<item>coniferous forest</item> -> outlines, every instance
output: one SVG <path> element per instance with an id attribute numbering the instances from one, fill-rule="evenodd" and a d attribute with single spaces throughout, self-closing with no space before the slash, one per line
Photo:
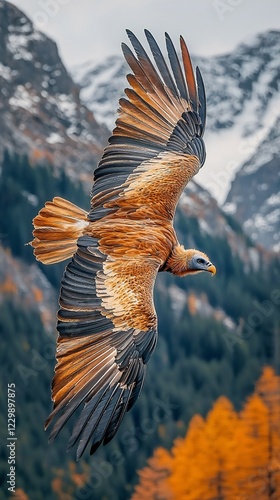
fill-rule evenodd
<path id="1" fill-rule="evenodd" d="M 125 420 L 114 440 L 91 457 L 87 454 L 77 463 L 73 452 L 66 453 L 69 430 L 63 431 L 52 445 L 48 445 L 48 436 L 43 429 L 45 420 L 51 409 L 50 387 L 55 361 L 54 357 L 56 333 L 47 330 L 36 304 L 36 293 L 28 306 L 16 300 L 18 287 L 11 280 L 1 284 L 0 321 L 0 360 L 3 376 L 1 382 L 1 442 L 7 442 L 7 383 L 14 383 L 16 387 L 16 413 L 17 499 L 91 499 L 168 498 L 181 499 L 278 498 L 279 429 L 276 424 L 279 413 L 278 394 L 280 365 L 279 328 L 279 263 L 275 257 L 262 255 L 257 268 L 241 259 L 234 252 L 226 236 L 218 238 L 204 233 L 195 217 L 186 218 L 179 209 L 175 224 L 183 244 L 187 247 L 190 242 L 210 255 L 218 269 L 217 277 L 201 276 L 181 280 L 165 274 L 158 277 L 155 294 L 155 300 L 159 321 L 159 339 L 156 351 L 149 363 L 145 384 L 140 398 Z M 46 200 L 60 195 L 87 209 L 89 205 L 89 195 L 82 185 L 53 170 L 51 166 L 31 164 L 27 157 L 11 156 L 5 152 L 0 175 L 0 212 L 6 215 L 0 219 L 1 245 L 7 253 L 31 267 L 34 263 L 32 249 L 25 244 L 32 239 L 32 219 Z M 57 294 L 64 265 L 39 267 Z M 7 448 L 1 448 L 1 498 L 6 498 Z M 183 297 L 183 306 L 179 312 L 170 292 L 175 287 L 177 296 Z M 236 233 L 243 234 L 242 229 L 234 220 L 228 218 L 228 223 Z M 275 373 L 268 369 L 261 373 L 265 365 L 273 365 Z M 221 318 L 221 314 L 232 321 L 230 327 Z M 248 253 L 253 245 L 247 240 Z M 251 496 L 257 490 L 259 496 Z"/>

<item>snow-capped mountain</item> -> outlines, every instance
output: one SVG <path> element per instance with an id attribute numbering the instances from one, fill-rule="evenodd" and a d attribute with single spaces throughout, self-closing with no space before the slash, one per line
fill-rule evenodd
<path id="1" fill-rule="evenodd" d="M 128 72 L 128 67 L 122 55 L 113 55 L 109 57 L 103 62 L 96 64 L 93 62 L 89 61 L 70 69 L 74 80 L 81 88 L 80 94 L 81 98 L 94 113 L 97 120 L 101 123 L 105 123 L 109 130 L 113 129 L 117 114 L 118 104 L 120 97 L 124 96 L 124 89 L 127 85 L 126 76 Z"/>
<path id="2" fill-rule="evenodd" d="M 252 167 L 250 182 L 251 195 L 255 197 L 254 208 L 243 190 L 234 180 L 233 191 L 237 197 L 239 191 L 244 192 L 244 208 L 239 200 L 236 216 L 256 242 L 265 243 L 274 246 L 279 237 L 279 231 L 275 225 L 277 217 L 275 203 L 277 191 L 278 165 L 276 159 L 271 166 L 271 174 L 266 166 L 268 151 L 279 151 L 279 142 L 275 136 L 279 128 L 280 104 L 280 69 L 279 65 L 280 47 L 280 31 L 268 31 L 255 37 L 249 42 L 239 45 L 233 53 L 209 58 L 193 57 L 194 64 L 199 66 L 205 82 L 207 97 L 207 120 L 205 138 L 207 154 L 206 164 L 196 177 L 196 181 L 211 192 L 220 204 L 224 203 L 235 175 L 244 166 L 246 172 Z M 81 85 L 81 97 L 93 111 L 98 120 L 104 123 L 112 130 L 117 113 L 118 100 L 127 84 L 125 76 L 128 72 L 128 67 L 122 56 L 113 56 L 96 65 L 89 62 L 72 69 L 73 78 Z M 266 240 L 267 224 L 272 237 Z M 266 182 L 267 189 L 259 187 Z M 261 179 L 261 171 L 267 180 Z M 261 188 L 263 197 L 258 196 Z M 227 203 L 232 199 L 230 194 Z M 236 176 L 241 179 L 241 173 Z"/>
<path id="3" fill-rule="evenodd" d="M 258 147 L 252 157 L 241 167 L 232 183 L 230 191 L 227 197 L 224 209 L 236 218 L 242 223 L 245 230 L 250 236 L 254 242 L 260 243 L 264 246 L 272 248 L 276 251 L 280 251 L 280 116 L 275 121 L 274 127 L 268 133 L 265 139 Z"/>
<path id="4" fill-rule="evenodd" d="M 68 171 L 74 175 L 78 175 L 82 165 L 84 171 L 92 172 L 93 167 L 100 156 L 108 134 L 107 129 L 98 123 L 90 110 L 80 100 L 78 87 L 73 81 L 59 57 L 57 46 L 51 39 L 35 29 L 32 23 L 25 14 L 8 2 L 0 1 L 0 120 L 1 126 L 0 151 L 2 155 L 4 148 L 22 153 L 26 153 L 37 161 L 46 160 L 59 167 L 68 167 Z"/>

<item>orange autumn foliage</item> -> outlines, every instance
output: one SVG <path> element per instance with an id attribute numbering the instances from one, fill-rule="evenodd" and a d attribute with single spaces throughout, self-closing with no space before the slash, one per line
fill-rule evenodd
<path id="1" fill-rule="evenodd" d="M 44 162 L 46 163 L 47 162 L 51 164 L 53 163 L 54 156 L 52 152 L 51 151 L 37 148 L 35 148 L 35 146 L 31 152 L 30 157 L 31 164 L 36 164 Z"/>
<path id="2" fill-rule="evenodd" d="M 42 302 L 44 297 L 43 296 L 43 291 L 38 287 L 33 286 L 32 289 L 33 294 L 34 298 L 34 300 L 38 303 Z"/>
<path id="3" fill-rule="evenodd" d="M 29 498 L 26 493 L 25 493 L 23 489 L 19 488 L 16 488 L 15 492 L 12 497 L 15 500 L 29 500 Z"/>
<path id="4" fill-rule="evenodd" d="M 143 500 L 143 498 L 150 500 L 156 499 L 159 500 L 170 500 L 172 496 L 167 483 L 166 479 L 170 474 L 171 457 L 168 452 L 168 451 L 163 448 L 157 448 L 153 456 L 148 461 L 148 465 L 139 472 L 139 475 L 141 479 L 140 483 L 136 486 L 135 491 L 132 497 L 132 500 Z"/>
<path id="5" fill-rule="evenodd" d="M 202 451 L 202 440 L 204 436 L 205 427 L 205 423 L 201 416 L 195 415 L 190 424 L 188 432 L 185 438 L 176 440 L 172 452 L 173 459 L 170 477 L 168 479 L 168 483 L 173 494 L 171 498 L 175 498 L 174 493 L 176 491 L 176 497 L 183 499 L 194 498 L 195 491 L 200 482 L 200 474 L 204 472 L 195 466 L 196 463 L 201 463 L 204 458 Z"/>
<path id="6" fill-rule="evenodd" d="M 197 311 L 196 297 L 194 293 L 190 293 L 188 297 L 188 308 L 191 315 L 195 315 Z"/>
<path id="7" fill-rule="evenodd" d="M 18 288 L 12 277 L 13 276 L 7 275 L 6 279 L 0 285 L 0 293 L 10 294 L 12 295 L 16 293 L 18 289 Z"/>
<path id="8" fill-rule="evenodd" d="M 77 471 L 77 465 L 73 462 L 69 462 L 69 466 L 71 478 L 75 485 L 78 486 L 82 486 L 86 483 L 87 479 L 87 475 L 86 473 L 82 473 Z"/>
<path id="9" fill-rule="evenodd" d="M 52 484 L 53 498 L 59 500 L 71 500 L 76 498 L 76 494 L 77 488 L 83 487 L 86 484 L 90 474 L 89 465 L 85 463 L 77 464 L 75 462 L 69 461 L 68 464 L 68 468 L 60 469 L 53 469 L 54 479 L 53 477 Z"/>
<path id="10" fill-rule="evenodd" d="M 68 466 L 63 469 L 55 468 L 53 469 L 53 473 L 54 477 L 52 481 L 52 486 L 53 496 L 54 500 L 71 500 L 76 498 L 76 494 L 79 489 L 86 485 L 90 474 L 90 465 L 84 462 L 78 464 L 69 460 Z"/>
<path id="11" fill-rule="evenodd" d="M 234 456 L 234 480 L 231 487 L 231 498 L 245 499 L 250 498 L 258 500 L 269 498 L 265 493 L 265 471 L 269 462 L 269 446 L 268 435 L 269 431 L 268 418 L 268 410 L 261 398 L 257 394 L 253 394 L 248 400 L 241 414 L 240 422 L 236 436 L 236 448 Z"/>
<path id="12" fill-rule="evenodd" d="M 170 453 L 161 448 L 156 451 L 144 469 L 139 472 L 140 479 L 131 500 L 149 499 L 155 500 L 280 500 L 280 379 L 270 367 L 266 367 L 256 386 L 255 392 L 246 402 L 242 411 L 238 414 L 227 398 L 220 396 L 205 419 L 196 414 L 191 421 L 186 436 L 175 441 Z"/>

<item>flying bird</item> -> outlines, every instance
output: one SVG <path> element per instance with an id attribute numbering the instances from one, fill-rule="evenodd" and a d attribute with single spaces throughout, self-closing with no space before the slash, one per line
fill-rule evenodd
<path id="1" fill-rule="evenodd" d="M 46 428 L 51 424 L 50 442 L 54 439 L 71 416 L 79 412 L 70 439 L 68 448 L 76 446 L 78 460 L 90 442 L 91 455 L 102 443 L 107 444 L 115 435 L 126 412 L 132 408 L 142 389 L 147 363 L 155 348 L 157 340 L 157 317 L 153 301 L 154 284 L 158 272 L 166 271 L 178 276 L 185 276 L 206 271 L 215 275 L 216 269 L 205 253 L 195 249 L 185 249 L 178 241 L 173 225 L 174 215 L 179 198 L 186 185 L 205 163 L 204 133 L 206 114 L 206 102 L 203 81 L 198 67 L 195 76 L 186 44 L 180 36 L 181 59 L 179 58 L 169 35 L 165 34 L 167 54 L 165 58 L 151 33 L 145 30 L 150 56 L 132 32 L 127 31 L 133 50 L 122 43 L 123 54 L 131 70 L 127 77 L 129 88 L 125 89 L 126 97 L 119 100 L 120 107 L 115 129 L 95 171 L 90 210 L 87 212 L 59 196 L 45 204 L 33 221 L 34 226 L 32 246 L 37 260 L 45 264 L 52 264 L 71 258 L 62 278 L 57 319 L 58 332 L 55 373 L 52 383 L 53 410 L 46 422 Z"/>

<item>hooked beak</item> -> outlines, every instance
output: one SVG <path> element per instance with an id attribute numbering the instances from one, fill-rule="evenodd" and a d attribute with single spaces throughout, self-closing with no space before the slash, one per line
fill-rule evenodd
<path id="1" fill-rule="evenodd" d="M 212 275 L 213 277 L 216 273 L 216 267 L 211 263 L 209 263 L 209 264 L 206 270 L 208 270 L 206 271 L 212 273 Z"/>

